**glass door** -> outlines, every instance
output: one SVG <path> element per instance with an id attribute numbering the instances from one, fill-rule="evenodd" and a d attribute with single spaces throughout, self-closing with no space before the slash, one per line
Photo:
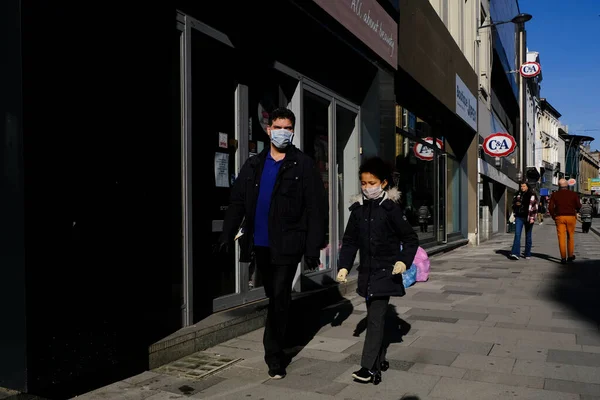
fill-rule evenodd
<path id="1" fill-rule="evenodd" d="M 338 100 L 336 100 L 335 115 L 335 129 L 336 165 L 334 181 L 338 183 L 335 186 L 337 210 L 335 214 L 337 218 L 337 236 L 336 245 L 333 253 L 336 260 L 335 264 L 337 267 L 337 254 L 341 248 L 343 235 L 350 215 L 349 207 L 351 199 L 361 192 L 358 176 L 358 171 L 360 164 L 360 150 L 359 131 L 360 123 L 358 110 L 347 106 Z M 359 253 L 355 260 L 355 267 L 359 262 Z M 357 274 L 356 268 L 352 268 L 352 274 Z"/>
<path id="2" fill-rule="evenodd" d="M 330 150 L 329 139 L 331 130 L 333 109 L 332 108 L 332 99 L 324 96 L 315 89 L 306 86 L 303 95 L 303 116 L 302 129 L 303 151 L 314 159 L 322 178 L 329 198 L 331 193 L 330 188 Z M 307 265 L 303 262 L 302 269 L 303 273 L 307 275 L 324 272 L 331 269 L 330 249 L 331 231 L 331 219 L 326 234 L 326 247 L 321 252 L 320 258 L 321 264 L 314 269 L 309 269 Z"/>
<path id="3" fill-rule="evenodd" d="M 301 91 L 302 117 L 300 138 L 302 150 L 314 159 L 321 174 L 329 200 L 329 222 L 326 237 L 326 247 L 320 251 L 321 264 L 316 268 L 311 270 L 303 263 L 302 268 L 302 276 L 306 278 L 301 281 L 306 283 L 305 288 L 311 288 L 310 283 L 322 284 L 333 278 L 337 271 L 337 259 L 345 226 L 349 218 L 348 210 L 350 198 L 361 192 L 358 180 L 358 170 L 360 162 L 360 118 L 359 107 L 348 102 L 344 99 L 311 81 L 302 79 Z"/>
<path id="4" fill-rule="evenodd" d="M 447 157 L 446 153 L 438 153 L 437 162 L 438 179 L 437 192 L 438 190 L 437 203 L 437 241 L 443 243 L 447 243 L 447 225 L 446 221 L 447 205 Z"/>

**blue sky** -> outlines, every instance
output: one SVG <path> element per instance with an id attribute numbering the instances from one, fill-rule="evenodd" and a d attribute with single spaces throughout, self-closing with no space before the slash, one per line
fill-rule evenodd
<path id="1" fill-rule="evenodd" d="M 591 145 L 592 149 L 600 149 L 600 0 L 519 0 L 520 11 L 533 15 L 533 19 L 526 24 L 527 34 L 527 46 L 529 50 L 539 52 L 543 76 L 541 96 L 546 98 L 562 115 L 561 122 L 569 126 L 569 133 L 587 135 L 595 138 Z M 584 132 L 593 128 L 595 131 Z"/>

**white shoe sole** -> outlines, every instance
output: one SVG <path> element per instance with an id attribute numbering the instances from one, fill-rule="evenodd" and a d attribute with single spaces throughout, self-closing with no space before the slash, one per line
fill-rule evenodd
<path id="1" fill-rule="evenodd" d="M 364 378 L 357 375 L 353 373 L 352 376 L 355 379 L 364 382 L 370 382 L 372 379 L 372 377 Z"/>

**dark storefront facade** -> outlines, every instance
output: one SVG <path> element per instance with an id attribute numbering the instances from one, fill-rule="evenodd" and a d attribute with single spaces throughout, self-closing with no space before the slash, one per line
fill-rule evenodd
<path id="1" fill-rule="evenodd" d="M 468 204 L 475 201 L 476 193 L 468 183 L 476 166 L 476 145 L 475 141 L 477 129 L 477 78 L 473 69 L 429 1 L 406 1 L 400 1 L 398 60 L 399 68 L 396 74 L 396 131 L 383 145 L 382 153 L 395 158 L 399 187 L 402 192 L 407 218 L 419 233 L 420 241 L 424 248 L 443 245 L 452 241 L 472 238 L 475 232 L 475 216 L 470 216 Z M 425 227 L 420 227 L 419 214 L 427 212 L 429 217 Z"/>
<path id="2" fill-rule="evenodd" d="M 337 274 L 335 262 L 348 216 L 349 198 L 360 191 L 357 173 L 362 158 L 381 153 L 389 137 L 395 149 L 396 100 L 394 94 L 394 78 L 397 67 L 397 20 L 375 1 L 363 1 L 361 10 L 321 0 L 309 1 L 216 2 L 180 1 L 167 5 L 148 5 L 144 10 L 109 5 L 86 18 L 87 34 L 73 37 L 69 23 L 78 19 L 74 9 L 65 5 L 25 5 L 15 0 L 3 4 L 4 27 L 13 39 L 0 44 L 14 57 L 1 73 L 12 90 L 2 97 L 3 134 L 6 156 L 3 204 L 10 211 L 4 229 L 2 284 L 6 285 L 1 308 L 15 329 L 1 335 L 0 385 L 56 399 L 66 398 L 138 373 L 147 368 L 149 345 L 216 312 L 264 298 L 260 276 L 250 265 L 237 262 L 237 254 L 217 255 L 211 252 L 220 232 L 232 182 L 244 161 L 270 144 L 264 128 L 269 111 L 278 106 L 289 106 L 297 115 L 295 144 L 316 160 L 329 193 L 330 211 L 328 245 L 321 253 L 321 266 L 312 272 L 300 265 L 294 284 L 298 292 L 323 284 Z M 262 18 L 248 18 L 258 12 Z"/>
<path id="3" fill-rule="evenodd" d="M 395 59 L 396 23 L 376 2 L 363 2 L 364 11 L 352 10 L 350 5 L 320 1 L 295 3 L 273 2 L 271 7 L 266 7 L 265 15 L 275 11 L 290 18 L 288 25 L 303 28 L 283 35 L 270 35 L 270 24 L 261 26 L 242 19 L 233 24 L 219 13 L 207 13 L 193 1 L 178 8 L 177 30 L 173 32 L 176 52 L 173 60 L 180 65 L 174 90 L 182 100 L 182 112 L 176 114 L 175 126 L 182 126 L 182 225 L 181 272 L 173 285 L 180 287 L 184 313 L 182 317 L 183 324 L 192 324 L 215 312 L 264 297 L 260 275 L 247 264 L 238 263 L 236 254 L 223 257 L 209 254 L 220 233 L 231 185 L 239 169 L 246 159 L 270 144 L 265 128 L 269 112 L 279 105 L 293 110 L 298 118 L 293 142 L 316 160 L 329 195 L 330 213 L 328 244 L 321 254 L 321 265 L 314 272 L 300 266 L 294 285 L 297 292 L 335 276 L 337 255 L 347 219 L 349 199 L 360 191 L 357 175 L 361 157 L 377 153 L 382 121 L 382 105 L 394 99 L 385 99 L 385 88 L 392 85 L 394 64 L 381 57 Z M 367 9 L 373 21 L 378 21 L 390 38 L 380 37 L 381 28 L 374 32 L 369 23 L 358 17 L 357 12 L 365 14 Z M 212 192 L 208 211 L 201 204 L 206 201 L 206 184 Z M 209 273 L 216 284 L 209 288 L 202 284 Z M 211 264 L 221 266 L 208 273 L 205 266 Z M 210 88 L 221 81 L 221 88 L 216 92 Z M 308 30 L 317 41 L 305 39 Z M 204 62 L 208 54 L 216 63 Z M 207 230 L 211 236 L 210 242 L 204 238 Z"/>

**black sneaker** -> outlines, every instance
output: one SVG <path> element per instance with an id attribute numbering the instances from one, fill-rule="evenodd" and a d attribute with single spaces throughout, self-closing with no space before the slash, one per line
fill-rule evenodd
<path id="1" fill-rule="evenodd" d="M 384 361 L 382 362 L 381 362 L 380 366 L 380 370 L 384 372 L 388 370 L 389 368 L 389 363 L 388 361 Z"/>
<path id="2" fill-rule="evenodd" d="M 562 258 L 560 262 L 562 264 L 567 264 L 567 260 L 568 259 Z"/>
<path id="3" fill-rule="evenodd" d="M 519 260 L 519 256 L 515 254 L 511 254 L 509 257 L 510 259 L 515 260 Z"/>
<path id="4" fill-rule="evenodd" d="M 577 256 L 573 255 L 567 258 L 567 262 L 569 262 L 569 263 L 574 261 L 577 258 L 575 257 Z"/>
<path id="5" fill-rule="evenodd" d="M 380 372 L 375 372 L 373 378 L 373 383 L 374 385 L 378 385 L 382 381 L 382 377 Z"/>
<path id="6" fill-rule="evenodd" d="M 352 373 L 352 377 L 356 380 L 367 383 L 372 381 L 375 374 L 368 369 L 363 367 L 359 370 Z"/>
<path id="7" fill-rule="evenodd" d="M 283 379 L 286 375 L 286 370 L 283 368 L 277 368 L 275 369 L 269 369 L 268 374 L 269 375 L 271 379 L 276 379 L 274 380 Z"/>

